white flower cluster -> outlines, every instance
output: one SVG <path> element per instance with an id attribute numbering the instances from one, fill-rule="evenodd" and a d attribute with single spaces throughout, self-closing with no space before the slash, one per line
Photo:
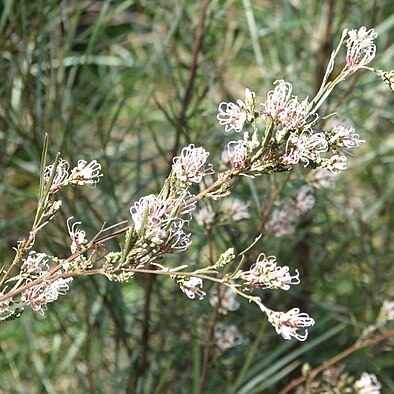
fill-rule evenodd
<path id="1" fill-rule="evenodd" d="M 201 300 L 205 297 L 206 293 L 202 290 L 203 286 L 203 282 L 201 278 L 193 277 L 191 277 L 187 279 L 180 277 L 178 277 L 177 281 L 179 285 L 182 292 L 186 294 L 188 298 L 193 299 L 197 297 L 200 301 Z"/>
<path id="2" fill-rule="evenodd" d="M 293 337 L 300 341 L 306 341 L 308 334 L 307 328 L 302 335 L 297 331 L 301 328 L 309 327 L 314 325 L 315 323 L 314 319 L 310 318 L 308 314 L 300 312 L 299 308 L 294 308 L 285 313 L 283 312 L 278 312 L 270 310 L 266 311 L 268 318 L 269 322 L 273 325 L 277 333 L 283 337 L 284 339 L 289 340 Z"/>
<path id="3" fill-rule="evenodd" d="M 205 149 L 201 147 L 197 148 L 191 143 L 189 146 L 182 149 L 181 154 L 173 159 L 172 171 L 176 179 L 186 184 L 197 183 L 201 182 L 202 178 L 206 175 L 214 173 L 211 163 L 206 168 L 205 165 L 206 161 L 209 154 Z"/>
<path id="4" fill-rule="evenodd" d="M 306 168 L 311 162 L 320 162 L 321 159 L 320 155 L 328 151 L 328 143 L 324 133 L 314 133 L 311 128 L 306 128 L 299 135 L 295 133 L 291 134 L 288 139 L 286 145 L 286 150 L 281 163 L 288 165 L 296 165 L 301 161 Z"/>
<path id="5" fill-rule="evenodd" d="M 329 144 L 331 145 L 334 152 L 337 151 L 341 153 L 346 153 L 353 148 L 357 148 L 360 144 L 365 142 L 365 140 L 360 140 L 359 135 L 355 133 L 355 129 L 352 127 L 348 127 L 341 125 L 334 127 L 329 134 Z"/>
<path id="6" fill-rule="evenodd" d="M 394 320 L 394 301 L 386 300 L 384 300 L 379 313 L 377 320 L 380 324 L 384 324 L 384 323 L 389 321 Z"/>
<path id="7" fill-rule="evenodd" d="M 246 286 L 263 289 L 278 289 L 289 290 L 291 285 L 295 285 L 300 283 L 299 274 L 298 270 L 295 270 L 295 275 L 291 275 L 288 266 L 277 266 L 276 257 L 274 256 L 267 256 L 262 252 L 258 257 L 255 264 L 252 265 L 250 269 L 246 271 L 240 270 L 237 273 L 235 279 L 243 279 L 245 287 Z"/>
<path id="8" fill-rule="evenodd" d="M 274 122 L 274 124 L 279 126 L 281 130 L 279 135 L 283 135 L 286 131 L 309 127 L 316 122 L 318 115 L 314 114 L 309 111 L 309 102 L 307 98 L 300 102 L 298 100 L 298 96 L 292 96 L 293 87 L 290 83 L 283 80 L 279 80 L 274 82 L 276 86 L 273 91 L 268 92 L 266 101 L 262 105 L 264 108 L 266 113 L 271 117 Z"/>
<path id="9" fill-rule="evenodd" d="M 263 109 L 262 113 L 256 112 L 255 94 L 248 89 L 245 91 L 246 101 L 237 100 L 237 104 L 223 102 L 219 105 L 217 118 L 220 125 L 225 125 L 225 131 L 241 131 L 247 122 L 252 123 L 254 131 L 252 139 L 249 139 L 249 134 L 245 131 L 243 139 L 229 142 L 227 146 L 227 152 L 222 155 L 225 162 L 235 170 L 244 175 L 252 176 L 261 175 L 261 171 L 273 172 L 278 171 L 283 171 L 283 166 L 291 167 L 301 163 L 306 167 L 319 168 L 325 168 L 336 175 L 347 168 L 347 159 L 344 155 L 364 142 L 351 126 L 339 125 L 328 131 L 319 130 L 318 123 L 323 123 L 316 111 L 332 89 L 325 81 L 314 99 L 310 102 L 308 97 L 302 100 L 293 94 L 293 88 L 292 84 L 283 80 L 276 80 L 274 89 L 268 92 L 265 101 L 261 105 Z M 371 61 L 375 55 L 376 48 L 373 41 L 377 36 L 373 29 L 367 30 L 364 26 L 358 30 L 345 31 L 342 40 L 348 35 L 346 43 L 347 48 L 346 65 L 341 74 L 341 80 L 357 69 L 363 67 Z M 256 119 L 261 116 L 265 117 L 266 134 L 261 142 L 257 135 Z M 267 162 L 272 161 L 272 165 L 267 169 Z M 258 146 L 263 149 L 255 155 Z M 333 66 L 333 58 L 328 69 Z M 327 154 L 332 150 L 332 155 Z"/>
<path id="10" fill-rule="evenodd" d="M 380 394 L 380 390 L 382 387 L 377 378 L 374 374 L 370 374 L 366 372 L 363 372 L 359 380 L 357 380 L 354 384 L 354 388 L 357 394 Z"/>
<path id="11" fill-rule="evenodd" d="M 79 160 L 78 165 L 69 172 L 70 165 L 66 160 L 60 159 L 56 166 L 50 165 L 45 168 L 44 177 L 44 181 L 47 182 L 53 177 L 50 189 L 50 195 L 55 193 L 65 186 L 70 184 L 79 185 L 87 185 L 93 187 L 97 184 L 102 176 L 101 171 L 101 165 L 95 160 L 88 162 L 84 160 Z"/>
<path id="12" fill-rule="evenodd" d="M 230 102 L 223 102 L 219 104 L 217 117 L 219 124 L 225 126 L 225 131 L 228 132 L 233 130 L 239 133 L 243 128 L 246 122 L 252 120 L 254 115 L 255 96 L 254 92 L 252 92 L 247 88 L 245 91 L 245 101 L 237 100 L 237 104 Z"/>
<path id="13" fill-rule="evenodd" d="M 231 165 L 233 169 L 242 169 L 246 167 L 249 163 L 249 159 L 248 157 L 249 153 L 246 144 L 244 140 L 240 140 L 238 141 L 230 141 L 227 146 L 227 154 L 228 160 Z"/>
<path id="14" fill-rule="evenodd" d="M 143 240 L 148 243 L 153 247 L 158 247 L 157 251 L 165 253 L 175 253 L 187 249 L 191 243 L 190 238 L 190 234 L 186 234 L 183 230 L 184 225 L 190 219 L 183 219 L 179 216 L 189 213 L 195 206 L 183 207 L 184 199 L 163 199 L 160 197 L 152 194 L 141 198 L 130 209 L 131 216 L 133 221 L 135 230 L 139 233 Z"/>
<path id="15" fill-rule="evenodd" d="M 38 253 L 34 251 L 30 251 L 30 252 L 27 258 L 23 260 L 23 263 L 21 267 L 21 272 L 26 273 L 30 276 L 37 277 L 48 271 L 48 256 L 44 253 Z"/>
<path id="16" fill-rule="evenodd" d="M 60 295 L 65 295 L 69 288 L 68 283 L 72 281 L 72 278 L 63 279 L 59 277 L 57 278 L 43 281 L 25 290 L 21 294 L 21 301 L 32 308 L 36 312 L 43 315 L 46 308 L 47 304 L 52 302 L 58 299 Z M 50 257 L 43 253 L 36 253 L 35 251 L 31 251 L 26 259 L 24 259 L 21 268 L 21 274 L 28 274 L 28 278 L 25 282 L 26 285 L 47 274 L 49 270 L 48 262 Z"/>
<path id="17" fill-rule="evenodd" d="M 70 238 L 71 238 L 71 245 L 70 247 L 71 253 L 75 253 L 78 250 L 79 246 L 83 245 L 87 241 L 85 237 L 86 237 L 86 232 L 83 230 L 77 228 L 77 226 L 81 224 L 81 222 L 75 222 L 71 225 L 69 224 L 73 221 L 73 216 L 72 216 L 67 219 L 67 226 Z"/>
<path id="18" fill-rule="evenodd" d="M 376 47 L 374 43 L 374 39 L 379 35 L 372 29 L 367 30 L 364 26 L 359 29 L 353 29 L 348 32 L 348 37 L 346 45 L 347 49 L 346 64 L 349 70 L 354 71 L 365 66 L 371 62 L 375 56 L 376 52 Z"/>
<path id="19" fill-rule="evenodd" d="M 47 304 L 57 300 L 61 296 L 65 295 L 69 288 L 69 284 L 72 280 L 72 278 L 62 279 L 64 278 L 58 278 L 51 281 L 44 281 L 22 292 L 21 297 L 21 301 L 32 308 L 36 312 L 43 315 L 46 309 Z"/>

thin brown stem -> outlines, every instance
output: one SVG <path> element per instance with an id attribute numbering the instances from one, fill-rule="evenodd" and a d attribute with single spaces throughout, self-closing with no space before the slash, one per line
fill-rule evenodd
<path id="1" fill-rule="evenodd" d="M 53 268 L 44 275 L 32 281 L 27 284 L 16 289 L 0 297 L 0 302 L 4 301 L 17 295 L 43 282 L 48 282 L 60 278 L 66 278 L 80 276 L 86 276 L 98 274 L 103 274 L 103 269 L 94 269 L 87 271 L 80 271 L 66 272 L 62 274 L 57 274 L 59 270 L 61 270 L 64 264 L 64 260 L 63 262 L 59 264 Z M 81 254 L 81 252 L 77 252 L 65 259 L 65 262 L 71 262 Z"/>
<path id="2" fill-rule="evenodd" d="M 326 61 L 329 57 L 331 51 L 331 47 L 330 38 L 332 34 L 332 28 L 334 12 L 334 0 L 329 0 L 327 3 L 327 16 L 326 25 L 323 42 L 318 53 L 316 70 L 315 79 L 315 96 L 319 90 L 322 81 L 324 76 L 325 70 L 325 65 Z"/>
<path id="3" fill-rule="evenodd" d="M 262 232 L 271 214 L 272 209 L 275 203 L 277 198 L 282 192 L 290 178 L 291 174 L 290 172 L 282 185 L 275 190 L 271 197 L 269 201 L 266 205 L 260 219 L 257 229 L 255 237 L 258 237 Z"/>
<path id="4" fill-rule="evenodd" d="M 198 59 L 202 46 L 203 37 L 204 35 L 207 10 L 211 0 L 204 0 L 202 4 L 198 24 L 196 29 L 192 46 L 192 63 L 182 99 L 182 106 L 177 121 L 177 129 L 171 157 L 174 157 L 179 149 L 180 139 L 182 131 L 186 129 L 186 116 L 188 108 L 190 104 L 198 67 Z M 172 161 L 170 161 L 170 168 L 172 164 Z"/>
<path id="5" fill-rule="evenodd" d="M 139 364 L 138 369 L 138 375 L 143 376 L 145 372 L 148 362 L 149 341 L 150 337 L 150 333 L 151 307 L 151 303 L 154 285 L 156 275 L 151 274 L 147 276 L 147 281 L 145 285 L 145 298 L 143 314 L 142 340 L 141 349 L 141 355 Z"/>
<path id="6" fill-rule="evenodd" d="M 380 334 L 370 339 L 367 339 L 356 343 L 350 347 L 341 352 L 319 366 L 315 368 L 309 373 L 305 376 L 301 376 L 293 380 L 282 389 L 278 394 L 285 394 L 289 393 L 292 389 L 309 379 L 313 379 L 315 377 L 320 373 L 330 367 L 331 367 L 343 359 L 347 357 L 356 351 L 361 349 L 365 347 L 374 345 L 390 337 L 394 336 L 394 328 L 382 334 Z"/>
<path id="7" fill-rule="evenodd" d="M 210 320 L 208 326 L 207 335 L 205 341 L 203 345 L 203 358 L 202 369 L 199 384 L 199 394 L 203 394 L 205 388 L 208 372 L 210 361 L 210 351 L 213 343 L 214 333 L 215 326 L 219 315 L 219 311 L 221 304 L 221 298 L 222 292 L 219 290 L 218 301 L 215 307 L 212 312 Z"/>

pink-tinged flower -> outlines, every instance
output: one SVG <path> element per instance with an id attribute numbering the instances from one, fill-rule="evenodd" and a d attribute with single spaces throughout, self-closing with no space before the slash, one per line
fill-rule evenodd
<path id="1" fill-rule="evenodd" d="M 266 101 L 262 104 L 265 108 L 265 112 L 269 114 L 276 123 L 280 122 L 278 117 L 283 111 L 291 97 L 292 89 L 292 84 L 283 80 L 278 80 L 273 83 L 277 86 L 273 90 L 268 92 Z"/>
<path id="2" fill-rule="evenodd" d="M 143 197 L 130 208 L 131 217 L 134 223 L 134 227 L 138 232 L 143 231 L 148 234 L 154 229 L 159 228 L 167 223 L 169 218 L 167 214 L 168 208 L 168 202 L 153 194 Z"/>
<path id="3" fill-rule="evenodd" d="M 270 220 L 266 223 L 265 228 L 267 235 L 271 235 L 276 237 L 280 237 L 294 233 L 295 229 L 295 222 L 298 216 L 297 212 L 292 207 L 288 205 L 284 205 L 283 207 L 274 209 L 271 216 Z"/>
<path id="4" fill-rule="evenodd" d="M 183 230 L 183 225 L 189 221 L 183 220 L 179 216 L 190 212 L 187 205 L 184 212 L 181 209 L 182 201 L 172 199 L 166 200 L 152 194 L 142 198 L 131 207 L 130 211 L 134 225 L 135 230 L 141 233 L 144 240 L 152 247 L 159 247 L 158 252 L 165 253 L 175 253 L 185 250 L 190 244 L 190 234 L 186 234 Z"/>
<path id="5" fill-rule="evenodd" d="M 242 139 L 238 141 L 233 141 L 229 142 L 227 146 L 228 154 L 228 159 L 231 165 L 235 169 L 243 169 L 248 165 L 249 161 L 248 156 L 248 152 L 246 144 Z"/>
<path id="6" fill-rule="evenodd" d="M 236 299 L 237 293 L 232 289 L 227 287 L 223 287 L 219 288 L 216 287 L 212 289 L 210 297 L 210 303 L 214 308 L 218 303 L 220 297 L 220 304 L 218 312 L 222 314 L 226 314 L 230 311 L 234 311 L 238 309 L 240 305 L 239 301 Z"/>
<path id="7" fill-rule="evenodd" d="M 339 174 L 342 171 L 347 169 L 347 157 L 345 156 L 334 155 L 324 163 L 324 167 L 328 169 L 330 171 L 335 174 Z"/>
<path id="8" fill-rule="evenodd" d="M 278 289 L 289 290 L 291 285 L 295 285 L 300 283 L 299 274 L 298 270 L 295 270 L 295 275 L 290 274 L 288 266 L 277 266 L 276 257 L 274 256 L 267 256 L 263 253 L 259 255 L 259 256 L 255 264 L 247 271 L 238 271 L 236 278 L 241 279 L 245 281 L 245 285 L 257 288 L 266 289 Z"/>
<path id="9" fill-rule="evenodd" d="M 277 333 L 283 337 L 284 339 L 289 340 L 293 337 L 300 341 L 306 341 L 309 332 L 305 329 L 304 334 L 301 334 L 297 331 L 301 328 L 309 327 L 314 325 L 315 323 L 314 319 L 310 318 L 308 314 L 304 313 L 300 313 L 300 308 L 294 308 L 287 312 L 286 313 L 273 311 L 266 308 L 263 311 L 266 313 L 269 321 L 274 327 Z"/>
<path id="10" fill-rule="evenodd" d="M 357 394 L 380 394 L 380 390 L 382 387 L 376 376 L 374 374 L 370 374 L 366 372 L 363 372 L 359 380 L 357 380 L 354 384 L 354 390 L 355 388 Z"/>
<path id="11" fill-rule="evenodd" d="M 43 315 L 46 308 L 47 304 L 52 302 L 58 299 L 60 295 L 64 295 L 68 292 L 69 287 L 68 283 L 72 281 L 72 278 L 62 279 L 64 278 L 58 278 L 49 282 L 45 281 L 26 290 L 22 292 L 21 297 L 21 301 L 32 308 L 36 312 Z"/>
<path id="12" fill-rule="evenodd" d="M 221 350 L 223 351 L 236 346 L 240 345 L 242 342 L 242 338 L 236 326 L 232 325 L 226 326 L 220 323 L 215 326 L 214 333 L 216 343 Z"/>
<path id="13" fill-rule="evenodd" d="M 288 101 L 286 105 L 278 115 L 277 119 L 282 126 L 283 131 L 294 130 L 305 128 L 310 126 L 317 121 L 318 115 L 315 113 L 312 114 L 308 109 L 309 107 L 308 97 L 301 102 L 298 102 L 298 97 L 294 97 Z"/>
<path id="14" fill-rule="evenodd" d="M 223 102 L 219 104 L 218 111 L 217 119 L 218 119 L 220 125 L 225 125 L 225 131 L 228 132 L 232 130 L 239 132 L 242 130 L 245 123 L 247 119 L 247 117 L 245 109 L 231 102 Z"/>
<path id="15" fill-rule="evenodd" d="M 48 256 L 44 253 L 38 253 L 34 251 L 30 251 L 30 252 L 27 258 L 23 260 L 23 263 L 21 267 L 21 271 L 27 273 L 31 276 L 39 276 L 48 271 Z"/>
<path id="16" fill-rule="evenodd" d="M 199 300 L 201 300 L 205 297 L 206 293 L 202 290 L 203 284 L 203 282 L 201 278 L 194 277 L 190 277 L 190 278 L 185 280 L 181 280 L 178 282 L 181 289 L 183 293 L 184 293 L 191 299 L 195 299 L 197 295 Z"/>
<path id="17" fill-rule="evenodd" d="M 333 149 L 346 152 L 350 149 L 358 147 L 360 144 L 365 142 L 365 140 L 360 140 L 359 135 L 355 133 L 355 129 L 352 127 L 346 127 L 341 125 L 333 128 L 330 133 L 331 137 L 330 136 L 329 140 L 330 145 L 333 145 Z"/>
<path id="18" fill-rule="evenodd" d="M 187 183 L 191 183 L 192 182 L 197 183 L 201 182 L 202 178 L 206 175 L 213 173 L 212 165 L 209 164 L 207 168 L 205 168 L 206 159 L 210 154 L 205 149 L 201 147 L 197 148 L 191 143 L 189 146 L 182 149 L 181 154 L 173 159 L 172 171 L 174 175 L 179 181 Z"/>
<path id="19" fill-rule="evenodd" d="M 95 160 L 88 162 L 84 160 L 79 160 L 77 167 L 73 168 L 71 172 L 70 183 L 74 183 L 78 185 L 82 185 L 86 184 L 95 186 L 99 181 L 103 174 L 101 174 L 101 165 Z"/>
<path id="20" fill-rule="evenodd" d="M 315 198 L 313 192 L 313 188 L 309 186 L 305 185 L 303 185 L 298 191 L 295 201 L 295 208 L 300 214 L 304 214 L 309 211 L 314 207 L 315 203 Z"/>
<path id="21" fill-rule="evenodd" d="M 376 47 L 373 41 L 379 35 L 372 29 L 367 30 L 363 25 L 359 30 L 353 29 L 348 32 L 348 37 L 346 45 L 347 47 L 346 64 L 350 71 L 355 71 L 360 68 L 368 64 L 372 61 L 375 56 L 376 51 Z"/>
<path id="22" fill-rule="evenodd" d="M 70 247 L 71 253 L 75 253 L 78 249 L 79 246 L 84 244 L 86 241 L 86 232 L 83 230 L 77 228 L 77 226 L 81 224 L 81 222 L 75 222 L 71 225 L 70 226 L 72 219 L 73 221 L 73 216 L 71 216 L 71 217 L 67 219 L 67 226 L 69 235 L 71 239 L 71 245 Z"/>
<path id="23" fill-rule="evenodd" d="M 225 131 L 228 132 L 232 130 L 239 132 L 243 129 L 244 124 L 248 121 L 250 121 L 253 116 L 254 108 L 254 104 L 255 94 L 248 89 L 245 89 L 245 101 L 237 100 L 237 104 L 230 102 L 223 102 L 219 104 L 217 117 L 219 124 L 225 126 Z"/>
<path id="24" fill-rule="evenodd" d="M 69 164 L 66 160 L 60 159 L 57 164 L 52 182 L 50 189 L 50 195 L 55 193 L 68 184 L 69 176 Z M 45 168 L 44 176 L 44 180 L 47 184 L 52 176 L 54 169 L 54 165 L 50 165 Z"/>
<path id="25" fill-rule="evenodd" d="M 328 143 L 324 133 L 315 133 L 310 129 L 305 129 L 300 135 L 292 134 L 289 138 L 286 144 L 286 151 L 282 161 L 283 164 L 289 165 L 293 165 L 303 162 L 305 167 L 309 165 L 310 161 L 315 162 L 320 162 L 321 159 L 320 154 L 326 152 L 328 149 Z"/>

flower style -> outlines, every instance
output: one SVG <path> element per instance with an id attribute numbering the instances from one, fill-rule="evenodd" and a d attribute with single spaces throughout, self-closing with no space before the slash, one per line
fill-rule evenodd
<path id="1" fill-rule="evenodd" d="M 44 253 L 38 253 L 34 251 L 30 251 L 29 255 L 26 260 L 25 258 L 21 267 L 21 272 L 27 273 L 31 276 L 39 276 L 48 271 L 48 256 Z"/>
<path id="2" fill-rule="evenodd" d="M 299 135 L 291 134 L 286 144 L 286 152 L 282 159 L 282 163 L 288 165 L 293 165 L 303 162 L 305 167 L 309 165 L 311 161 L 314 162 L 319 163 L 321 160 L 320 154 L 326 152 L 328 149 L 328 143 L 324 133 L 313 133 L 312 129 L 307 128 Z"/>
<path id="3" fill-rule="evenodd" d="M 75 228 L 82 223 L 80 222 L 74 222 L 71 226 L 70 224 L 73 219 L 73 215 L 67 219 L 67 226 L 69 235 L 71 239 L 71 245 L 70 247 L 71 253 L 75 253 L 78 249 L 79 246 L 84 244 L 87 241 L 85 237 L 87 233 L 83 230 Z"/>
<path id="4" fill-rule="evenodd" d="M 22 292 L 21 297 L 21 301 L 23 302 L 36 312 L 43 315 L 47 304 L 57 300 L 61 295 L 65 295 L 68 291 L 69 287 L 68 283 L 72 281 L 72 278 L 62 279 L 64 278 L 58 278 L 50 282 L 44 281 Z"/>
<path id="5" fill-rule="evenodd" d="M 217 346 L 223 351 L 236 346 L 242 343 L 242 339 L 240 334 L 236 326 L 232 325 L 227 326 L 220 324 L 215 325 L 214 334 Z"/>
<path id="6" fill-rule="evenodd" d="M 266 308 L 262 310 L 267 314 L 269 322 L 273 325 L 277 333 L 283 337 L 284 339 L 289 340 L 293 337 L 300 341 L 306 341 L 309 332 L 305 329 L 304 335 L 297 332 L 298 329 L 313 326 L 315 323 L 314 319 L 310 318 L 308 314 L 304 313 L 300 313 L 300 308 L 294 308 L 287 312 L 286 313 L 273 311 Z"/>
<path id="7" fill-rule="evenodd" d="M 79 160 L 77 166 L 71 170 L 71 175 L 69 181 L 71 183 L 79 185 L 92 185 L 93 188 L 98 183 L 103 174 L 100 173 L 101 169 L 101 165 L 95 160 L 88 162 L 84 160 Z"/>
<path id="8" fill-rule="evenodd" d="M 228 154 L 228 159 L 231 165 L 235 169 L 242 169 L 246 167 L 249 163 L 248 156 L 248 152 L 246 144 L 242 139 L 238 141 L 230 141 L 227 146 Z"/>
<path id="9" fill-rule="evenodd" d="M 265 229 L 268 234 L 276 237 L 280 237 L 294 233 L 295 229 L 295 222 L 298 216 L 296 211 L 289 205 L 285 205 L 280 208 L 275 208 L 272 213 L 271 218 L 265 225 Z"/>
<path id="10" fill-rule="evenodd" d="M 352 127 L 346 127 L 341 125 L 333 128 L 331 132 L 331 136 L 329 139 L 329 144 L 333 146 L 334 151 L 336 150 L 345 152 L 349 149 L 351 149 L 359 146 L 360 144 L 365 142 L 365 140 L 360 140 L 359 135 L 355 133 L 355 129 Z"/>
<path id="11" fill-rule="evenodd" d="M 199 183 L 205 175 L 211 174 L 214 172 L 212 166 L 210 163 L 206 169 L 205 166 L 206 160 L 209 154 L 205 149 L 201 147 L 197 148 L 191 143 L 189 146 L 182 149 L 181 154 L 173 159 L 172 171 L 176 179 L 182 182 L 187 183 Z"/>
<path id="12" fill-rule="evenodd" d="M 178 280 L 179 285 L 182 291 L 182 292 L 186 294 L 188 298 L 193 299 L 197 296 L 199 300 L 201 300 L 205 297 L 206 293 L 202 290 L 203 284 L 203 282 L 201 278 L 194 277 L 190 277 L 190 278 L 186 280 L 182 279 Z"/>
<path id="13" fill-rule="evenodd" d="M 348 32 L 348 37 L 346 45 L 347 49 L 346 64 L 349 70 L 353 72 L 362 67 L 368 64 L 372 61 L 375 56 L 376 51 L 376 47 L 373 41 L 379 35 L 372 29 L 367 30 L 363 25 L 359 30 L 353 29 Z"/>
<path id="14" fill-rule="evenodd" d="M 68 184 L 69 172 L 69 164 L 66 160 L 60 159 L 56 167 L 54 177 L 50 189 L 49 194 L 53 194 L 60 190 L 60 189 Z M 48 182 L 52 176 L 54 169 L 54 165 L 46 166 L 44 173 L 44 182 Z"/>
<path id="15" fill-rule="evenodd" d="M 242 130 L 245 123 L 253 118 L 255 94 L 248 89 L 245 89 L 245 101 L 237 100 L 237 104 L 230 102 L 221 102 L 219 105 L 217 118 L 220 125 L 225 125 L 225 131 L 228 132 L 232 130 L 239 132 Z"/>
<path id="16" fill-rule="evenodd" d="M 210 297 L 210 303 L 214 308 L 218 303 L 220 298 L 220 304 L 218 312 L 222 314 L 226 314 L 230 311 L 234 311 L 238 309 L 240 305 L 239 301 L 236 299 L 237 293 L 232 289 L 227 287 L 223 287 L 219 288 L 216 287 L 212 289 Z"/>
<path id="17" fill-rule="evenodd" d="M 368 374 L 367 372 L 363 372 L 359 380 L 357 380 L 354 384 L 354 388 L 358 394 L 379 394 L 382 386 L 381 385 L 377 378 L 374 374 Z"/>
<path id="18" fill-rule="evenodd" d="M 296 196 L 295 203 L 295 208 L 300 214 L 304 214 L 309 211 L 314 207 L 315 203 L 315 198 L 313 193 L 313 189 L 309 186 L 305 185 L 303 185 L 299 190 Z"/>
<path id="19" fill-rule="evenodd" d="M 244 280 L 246 285 L 257 288 L 266 289 L 278 289 L 289 290 L 291 285 L 295 285 L 300 283 L 299 274 L 298 270 L 295 270 L 295 275 L 290 275 L 289 268 L 288 266 L 278 267 L 275 256 L 267 256 L 263 253 L 258 256 L 255 264 L 251 266 L 250 270 L 246 271 L 239 270 L 236 277 Z"/>

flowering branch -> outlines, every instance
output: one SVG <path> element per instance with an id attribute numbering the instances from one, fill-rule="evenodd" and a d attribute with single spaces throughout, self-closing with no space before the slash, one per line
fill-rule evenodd
<path id="1" fill-rule="evenodd" d="M 245 99 L 219 103 L 217 119 L 227 132 L 239 133 L 250 126 L 250 131 L 244 131 L 241 139 L 230 141 L 224 156 L 226 169 L 215 174 L 212 164 L 208 163 L 209 152 L 204 148 L 190 144 L 182 149 L 179 155 L 173 158 L 170 174 L 164 182 L 160 193 L 143 196 L 130 207 L 130 223 L 126 226 L 114 231 L 126 222 L 120 222 L 104 231 L 112 231 L 102 237 L 103 227 L 91 241 L 86 240 L 86 232 L 80 227 L 82 223 L 71 217 L 67 220 L 71 254 L 66 260 L 32 251 L 37 232 L 47 225 L 61 207 L 61 201 L 56 199 L 58 191 L 70 185 L 95 187 L 102 176 L 100 164 L 96 161 L 79 160 L 74 168 L 58 154 L 53 164 L 46 166 L 47 138 L 44 144 L 37 210 L 29 236 L 18 244 L 15 257 L 7 270 L 3 269 L 0 281 L 0 320 L 17 318 L 26 305 L 43 315 L 47 304 L 66 294 L 73 277 L 100 274 L 113 281 L 124 282 L 132 279 L 136 273 L 145 273 L 170 276 L 188 298 L 202 300 L 206 295 L 202 285 L 204 280 L 219 283 L 232 294 L 236 294 L 256 304 L 283 339 L 304 341 L 308 334 L 307 328 L 314 325 L 315 321 L 297 308 L 284 312 L 269 309 L 254 292 L 270 289 L 288 290 L 291 286 L 300 284 L 299 272 L 277 264 L 276 257 L 261 253 L 254 264 L 246 268 L 245 251 L 239 255 L 240 261 L 234 266 L 236 256 L 232 247 L 223 253 L 215 263 L 211 261 L 209 266 L 192 271 L 184 270 L 187 265 L 169 269 L 159 263 L 163 256 L 182 252 L 188 249 L 192 241 L 187 228 L 194 214 L 197 221 L 208 228 L 216 218 L 213 211 L 194 213 L 197 202 L 203 199 L 222 200 L 229 195 L 236 180 L 242 177 L 256 178 L 264 175 L 292 171 L 298 164 L 315 171 L 315 183 L 329 184 L 329 174 L 337 174 L 347 168 L 347 154 L 352 153 L 363 141 L 352 127 L 339 124 L 330 128 L 318 111 L 336 85 L 360 69 L 372 70 L 368 67 L 376 52 L 374 40 L 378 34 L 363 27 L 358 30 L 344 30 L 337 48 L 333 51 L 320 88 L 313 99 L 294 96 L 292 83 L 278 79 L 262 104 L 257 105 L 255 93 L 245 88 Z M 298 218 L 310 210 L 314 203 L 313 189 L 305 185 L 290 202 L 268 215 L 282 190 L 278 190 L 267 205 L 259 226 L 259 233 L 264 229 L 267 235 L 279 237 L 292 231 Z M 96 253 L 97 246 L 121 235 L 125 237 L 120 249 L 102 256 Z M 221 209 L 232 209 L 233 220 L 249 219 L 246 207 L 234 200 L 230 208 L 220 201 Z M 344 64 L 338 76 L 331 82 L 329 78 L 343 43 L 348 48 Z M 371 69 L 382 78 L 392 83 L 391 74 Z M 208 185 L 196 195 L 192 193 L 193 187 L 203 182 Z M 229 294 L 223 305 L 234 305 Z M 225 334 L 235 336 L 234 330 L 230 329 Z M 18 269 L 16 276 L 10 274 Z"/>

